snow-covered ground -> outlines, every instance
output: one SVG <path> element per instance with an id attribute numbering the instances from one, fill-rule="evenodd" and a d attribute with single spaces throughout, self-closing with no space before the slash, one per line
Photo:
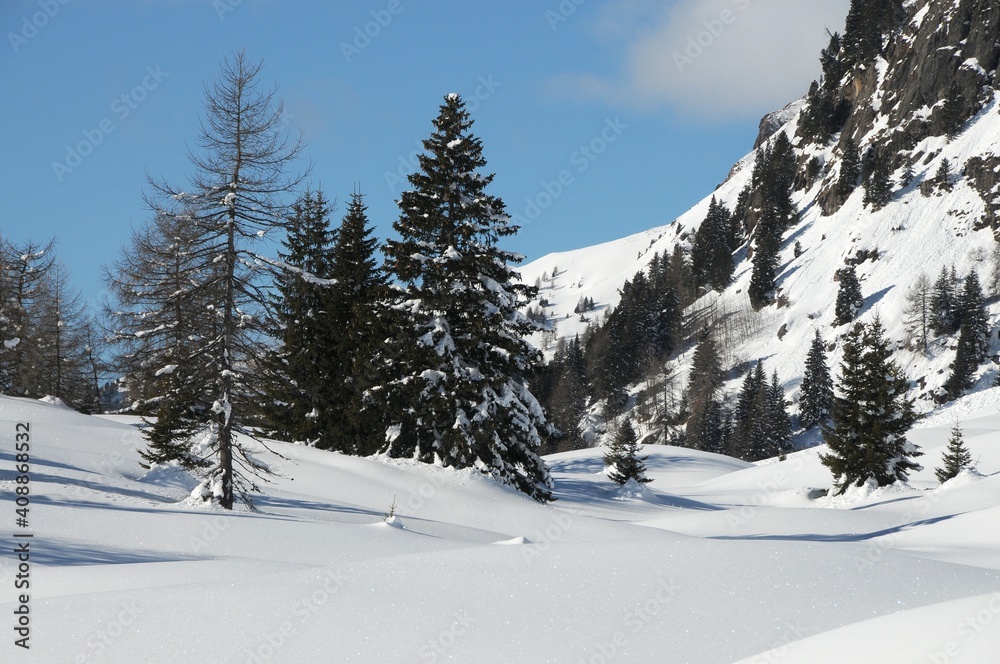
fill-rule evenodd
<path id="1" fill-rule="evenodd" d="M 259 512 L 211 510 L 184 501 L 193 484 L 186 476 L 156 471 L 144 477 L 135 449 L 143 444 L 133 419 L 86 417 L 54 404 L 0 397 L 0 483 L 5 556 L 0 559 L 0 612 L 7 617 L 1 660 L 53 663 L 332 662 L 785 662 L 1000 662 L 1000 388 L 978 393 L 925 421 L 911 436 L 926 452 L 911 487 L 858 491 L 837 500 L 818 496 L 831 483 L 815 448 L 760 466 L 681 448 L 647 447 L 652 484 L 623 493 L 604 478 L 598 449 L 550 456 L 559 501 L 542 506 L 476 475 L 407 462 L 356 458 L 278 443 L 273 446 L 288 459 L 262 455 L 280 473 L 257 501 Z M 982 476 L 963 476 L 939 488 L 933 474 L 957 413 Z M 15 527 L 13 439 L 17 422 L 31 423 L 31 503 L 28 529 Z M 14 532 L 31 532 L 30 590 L 15 591 Z M 19 592 L 30 593 L 30 652 L 13 646 Z M 394 502 L 395 518 L 384 521 Z"/>

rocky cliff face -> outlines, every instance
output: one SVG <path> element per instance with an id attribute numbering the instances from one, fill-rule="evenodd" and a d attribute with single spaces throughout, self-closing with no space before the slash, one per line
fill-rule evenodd
<path id="1" fill-rule="evenodd" d="M 903 18 L 885 38 L 883 52 L 872 61 L 850 67 L 839 85 L 841 99 L 850 104 L 850 114 L 837 141 L 841 151 L 847 140 L 854 140 L 863 150 L 875 148 L 887 157 L 892 171 L 909 165 L 919 171 L 920 165 L 929 163 L 936 155 L 922 153 L 915 149 L 925 138 L 946 134 L 946 101 L 953 96 L 953 108 L 947 109 L 966 123 L 981 113 L 996 112 L 993 93 L 1000 88 L 1000 3 L 995 0 L 911 0 L 903 5 Z M 955 164 L 973 178 L 987 205 L 984 222 L 996 225 L 1000 206 L 995 202 L 997 181 L 996 168 L 1000 166 L 1000 159 L 995 155 L 982 155 L 975 163 Z M 830 172 L 819 200 L 826 214 L 831 214 L 844 202 L 833 190 L 837 174 Z"/>

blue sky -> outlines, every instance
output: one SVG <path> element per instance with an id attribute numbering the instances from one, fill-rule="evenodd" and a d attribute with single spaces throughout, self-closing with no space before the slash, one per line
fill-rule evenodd
<path id="1" fill-rule="evenodd" d="M 202 110 L 203 84 L 215 75 L 223 57 L 245 47 L 250 58 L 264 61 L 263 78 L 285 102 L 289 129 L 303 134 L 313 168 L 310 183 L 342 202 L 360 182 L 380 237 L 390 236 L 402 181 L 445 93 L 458 92 L 467 99 L 495 181 L 492 190 L 525 227 L 507 246 L 532 258 L 613 239 L 668 222 L 712 190 L 734 162 L 751 148 L 761 115 L 799 97 L 819 72 L 818 55 L 829 30 L 841 29 L 849 0 L 803 3 L 799 0 L 508 0 L 504 2 L 376 0 L 280 2 L 276 0 L 5 0 L 0 7 L 3 150 L 0 154 L 0 233 L 17 241 L 57 238 L 57 251 L 87 299 L 98 302 L 103 292 L 99 273 L 149 216 L 142 203 L 146 174 L 184 184 Z"/>

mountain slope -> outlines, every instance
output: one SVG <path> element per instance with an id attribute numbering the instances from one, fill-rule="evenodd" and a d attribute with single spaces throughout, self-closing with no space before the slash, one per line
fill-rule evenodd
<path id="1" fill-rule="evenodd" d="M 808 105 L 802 100 L 765 119 L 759 148 L 737 163 L 719 188 L 671 224 L 599 246 L 544 257 L 522 268 L 523 279 L 529 284 L 559 268 L 555 279 L 541 279 L 541 296 L 552 305 L 545 310 L 556 331 L 535 340 L 551 354 L 555 338 L 579 334 L 604 311 L 617 306 L 622 283 L 647 266 L 655 251 L 668 256 L 677 244 L 690 252 L 693 234 L 705 218 L 712 195 L 733 210 L 762 150 L 782 131 L 793 143 L 800 168 L 793 199 L 800 213 L 798 222 L 783 235 L 776 286 L 782 303 L 753 313 L 746 298 L 751 272 L 747 242 L 735 253 L 736 267 L 733 283 L 721 293 L 708 292 L 687 311 L 718 323 L 728 367 L 764 359 L 769 370 L 776 370 L 790 397 L 796 398 L 807 349 L 817 329 L 832 348 L 847 327 L 835 328 L 836 271 L 863 256 L 856 268 L 865 298 L 860 321 L 880 316 L 890 337 L 903 349 L 909 337 L 904 314 L 907 292 L 921 271 L 933 282 L 942 268 L 954 267 L 961 278 L 974 269 L 986 283 L 998 268 L 993 229 L 1000 156 L 1000 80 L 995 69 L 1000 50 L 974 22 L 986 20 L 995 38 L 997 5 L 981 0 L 950 3 L 911 0 L 905 4 L 906 17 L 885 40 L 887 60 L 880 56 L 871 65 L 848 70 L 840 84 L 841 94 L 850 97 L 852 111 L 840 132 L 827 142 L 814 143 L 802 136 L 801 126 Z M 836 190 L 844 144 L 855 139 L 863 154 L 870 149 L 891 156 L 893 191 L 890 202 L 878 212 L 864 204 L 864 188 L 859 186 L 846 200 L 837 200 Z M 949 371 L 956 336 L 935 338 L 928 353 L 905 350 L 896 357 L 915 384 L 920 410 L 931 410 Z M 969 118 L 952 141 L 934 129 L 950 88 L 949 74 L 969 101 Z M 938 187 L 934 178 L 945 159 L 952 165 L 954 175 L 950 192 Z M 987 361 L 979 368 L 980 388 L 990 385 L 999 371 L 996 361 Z M 989 312 L 993 324 L 991 358 L 1000 352 L 995 326 L 1000 310 L 994 290 Z M 584 296 L 598 304 L 585 322 L 572 310 Z M 689 359 L 683 352 L 670 369 L 684 373 Z M 912 167 L 913 181 L 900 186 L 907 164 Z M 829 356 L 831 369 L 839 364 L 839 344 Z M 809 162 L 822 168 L 815 178 L 807 174 Z M 728 387 L 736 390 L 738 375 Z"/>

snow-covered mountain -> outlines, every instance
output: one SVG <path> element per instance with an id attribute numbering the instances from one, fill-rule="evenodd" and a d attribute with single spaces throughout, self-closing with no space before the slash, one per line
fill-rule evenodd
<path id="1" fill-rule="evenodd" d="M 852 109 L 841 130 L 825 143 L 810 142 L 799 131 L 807 108 L 804 98 L 763 119 L 757 148 L 738 162 L 716 190 L 670 224 L 603 245 L 548 255 L 522 267 L 524 282 L 539 284 L 555 332 L 535 337 L 536 343 L 551 353 L 556 338 L 576 336 L 618 303 L 621 285 L 648 265 L 655 252 L 668 256 L 678 244 L 689 251 L 694 233 L 705 218 L 713 196 L 732 210 L 752 174 L 757 157 L 783 131 L 794 144 L 798 167 L 794 199 L 800 219 L 783 237 L 776 285 L 782 303 L 753 312 L 746 293 L 752 273 L 746 244 L 734 254 L 737 262 L 733 283 L 721 293 L 709 292 L 690 308 L 739 322 L 725 340 L 729 366 L 764 358 L 769 370 L 776 370 L 791 398 L 795 399 L 809 345 L 817 329 L 832 347 L 848 328 L 835 326 L 836 272 L 849 259 L 857 262 L 864 298 L 861 321 L 880 316 L 889 334 L 903 350 L 909 337 L 904 316 L 907 292 L 921 271 L 933 282 L 943 267 L 954 266 L 960 278 L 975 269 L 985 283 L 998 271 L 995 234 L 1000 203 L 1000 39 L 1000 5 L 989 0 L 909 0 L 902 5 L 906 16 L 886 38 L 885 57 L 879 56 L 871 66 L 850 68 L 835 88 Z M 860 186 L 843 202 L 835 195 L 846 141 L 855 140 L 862 154 L 873 148 L 889 158 L 893 190 L 891 201 L 877 212 L 864 204 L 864 189 Z M 935 338 L 928 352 L 905 349 L 895 357 L 913 381 L 920 411 L 931 410 L 954 357 L 955 335 Z M 986 287 L 993 324 L 991 358 L 979 368 L 977 390 L 992 384 L 999 371 L 996 322 L 1000 316 L 999 294 Z M 956 90 L 966 122 L 951 141 L 938 128 L 945 101 Z M 945 159 L 953 166 L 951 192 L 936 186 L 935 177 Z M 593 298 L 597 309 L 581 316 L 573 312 L 581 298 Z M 831 368 L 839 365 L 839 343 L 830 356 Z M 683 373 L 689 352 L 673 362 Z M 909 165 L 913 181 L 900 186 Z"/>

